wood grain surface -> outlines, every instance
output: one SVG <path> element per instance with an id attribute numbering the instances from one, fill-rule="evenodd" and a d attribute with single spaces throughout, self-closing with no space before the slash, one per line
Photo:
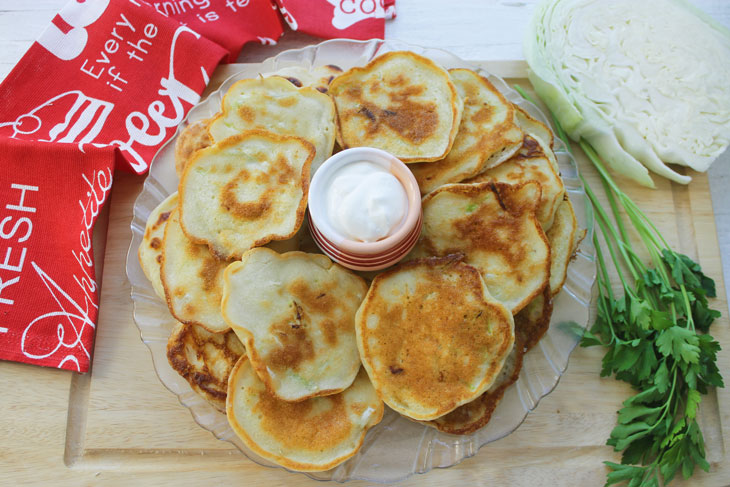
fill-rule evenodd
<path id="1" fill-rule="evenodd" d="M 197 425 L 187 409 L 158 380 L 148 351 L 133 320 L 129 285 L 125 275 L 125 259 L 131 235 L 130 225 L 133 203 L 142 186 L 143 178 L 117 173 L 108 213 L 108 235 L 97 235 L 96 250 L 100 254 L 106 239 L 100 313 L 92 369 L 87 375 L 6 362 L 0 363 L 0 409 L 3 413 L 0 441 L 0 485 L 20 484 L 75 485 L 233 485 L 302 486 L 317 483 L 303 475 L 260 466 L 247 459 L 230 444 L 218 440 Z M 541 402 L 515 433 L 483 447 L 477 455 L 453 467 L 411 477 L 398 485 L 440 486 L 485 485 L 533 486 L 542 485 L 603 485 L 606 470 L 601 461 L 620 459 L 604 442 L 615 424 L 620 402 L 631 394 L 630 387 L 611 378 L 599 378 L 601 350 L 577 348 L 557 388 Z M 660 180 L 657 191 L 634 190 L 636 186 L 626 185 L 630 194 L 676 248 L 698 260 L 705 271 L 717 282 L 718 297 L 711 304 L 724 314 L 713 326 L 712 332 L 725 348 L 719 355 L 720 371 L 730 371 L 730 326 L 707 176 L 693 173 L 694 180 L 688 188 Z M 702 398 L 700 418 L 712 472 L 699 472 L 688 482 L 675 481 L 671 485 L 722 486 L 730 485 L 730 467 L 726 444 L 730 439 L 730 391 L 722 389 Z M 524 78 L 524 62 L 483 63 L 485 68 L 529 88 Z M 580 168 L 597 191 L 601 188 L 595 172 L 579 154 Z M 238 68 L 234 65 L 219 68 L 210 90 Z M 350 485 L 367 485 L 356 481 Z"/>

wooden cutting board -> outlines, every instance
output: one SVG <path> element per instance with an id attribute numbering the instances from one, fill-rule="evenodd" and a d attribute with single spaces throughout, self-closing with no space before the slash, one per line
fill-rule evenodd
<path id="1" fill-rule="evenodd" d="M 131 235 L 130 224 L 134 200 L 142 188 L 143 178 L 117 173 L 108 213 L 108 232 L 96 234 L 97 263 L 103 261 L 102 297 L 92 371 L 85 375 L 7 362 L 0 363 L 0 485 L 19 484 L 82 485 L 247 485 L 288 486 L 312 485 L 316 483 L 303 475 L 259 466 L 246 458 L 230 444 L 218 440 L 197 425 L 187 409 L 158 380 L 149 354 L 133 321 L 129 285 L 125 273 L 125 259 Z M 601 461 L 620 459 L 605 442 L 616 421 L 616 413 L 631 388 L 611 378 L 599 378 L 602 350 L 575 348 L 568 368 L 554 392 L 544 398 L 515 433 L 482 448 L 477 455 L 454 467 L 412 477 L 398 485 L 455 486 L 482 484 L 520 486 L 553 485 L 603 485 L 607 471 Z M 652 191 L 619 181 L 633 199 L 652 219 L 672 246 L 696 259 L 717 284 L 718 298 L 711 303 L 724 314 L 711 331 L 725 348 L 719 355 L 719 368 L 730 382 L 730 327 L 714 219 L 706 174 L 693 173 L 694 181 L 686 188 L 657 178 L 658 189 Z M 725 486 L 730 484 L 730 466 L 726 444 L 730 439 L 730 390 L 722 389 L 703 397 L 700 416 L 712 472 L 699 472 L 688 482 L 676 481 L 671 485 Z M 529 88 L 523 62 L 480 63 L 489 71 Z M 597 174 L 580 154 L 578 163 L 594 189 L 602 194 Z M 218 69 L 209 90 L 238 69 L 234 64 Z"/>

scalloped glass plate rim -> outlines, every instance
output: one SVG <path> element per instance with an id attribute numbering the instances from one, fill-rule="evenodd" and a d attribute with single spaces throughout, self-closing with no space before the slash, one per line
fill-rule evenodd
<path id="1" fill-rule="evenodd" d="M 424 473 L 434 468 L 447 468 L 475 455 L 483 445 L 502 438 L 517 429 L 542 398 L 556 387 L 568 364 L 568 358 L 591 318 L 596 268 L 592 243 L 593 221 L 591 210 L 578 174 L 577 163 L 556 138 L 556 152 L 568 195 L 573 203 L 580 226 L 588 231 L 569 270 L 564 288 L 555 300 L 555 310 L 548 332 L 541 342 L 527 354 L 519 380 L 508 390 L 486 426 L 471 435 L 459 436 L 446 434 L 403 418 L 387 408 L 382 422 L 368 433 L 361 449 L 354 457 L 333 470 L 305 474 L 318 480 L 393 482 L 400 481 L 415 473 Z M 526 101 L 500 78 L 441 49 L 427 48 L 392 40 L 357 41 L 334 39 L 315 45 L 284 51 L 260 63 L 245 65 L 205 99 L 192 108 L 174 136 L 156 154 L 143 188 L 134 205 L 134 217 L 131 224 L 132 238 L 127 256 L 127 273 L 131 286 L 135 320 L 142 340 L 150 350 L 156 372 L 161 382 L 189 409 L 195 421 L 218 438 L 233 443 L 250 459 L 264 466 L 283 468 L 256 455 L 246 448 L 230 428 L 225 417 L 192 390 L 187 382 L 169 366 L 166 356 L 167 338 L 175 322 L 142 273 L 136 256 L 149 212 L 176 187 L 177 179 L 174 169 L 174 141 L 187 124 L 213 114 L 219 109 L 221 96 L 235 81 L 289 66 L 335 64 L 346 69 L 354 65 L 361 65 L 381 53 L 394 50 L 408 50 L 427 56 L 446 68 L 461 67 L 473 69 L 484 75 L 511 101 L 549 125 L 541 111 L 534 105 Z M 358 52 L 357 58 L 346 56 Z"/>

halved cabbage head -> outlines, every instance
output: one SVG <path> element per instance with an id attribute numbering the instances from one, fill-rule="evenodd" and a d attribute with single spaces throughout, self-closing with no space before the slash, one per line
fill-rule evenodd
<path id="1" fill-rule="evenodd" d="M 600 1 L 592 0 L 544 0 L 536 9 L 524 44 L 525 56 L 530 68 L 529 77 L 538 94 L 554 113 L 569 136 L 575 140 L 586 139 L 608 164 L 618 172 L 646 186 L 655 186 L 647 169 L 676 182 L 686 184 L 692 179 L 669 168 L 665 163 L 686 165 L 698 171 L 705 171 L 730 143 L 730 37 L 730 31 L 683 0 L 657 0 L 650 2 L 627 0 Z"/>

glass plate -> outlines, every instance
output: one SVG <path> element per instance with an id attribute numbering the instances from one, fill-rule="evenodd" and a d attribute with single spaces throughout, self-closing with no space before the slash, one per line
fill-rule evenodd
<path id="1" fill-rule="evenodd" d="M 396 482 L 416 473 L 424 473 L 436 467 L 450 467 L 475 454 L 481 447 L 514 431 L 541 399 L 555 388 L 568 363 L 568 359 L 588 323 L 596 269 L 591 236 L 593 221 L 575 161 L 556 138 L 556 153 L 567 192 L 573 204 L 580 227 L 589 230 L 570 266 L 564 288 L 556 298 L 550 328 L 542 340 L 524 358 L 524 364 L 518 381 L 508 389 L 487 426 L 470 435 L 460 436 L 446 434 L 406 419 L 388 408 L 381 423 L 369 431 L 361 449 L 353 458 L 330 471 L 306 474 L 313 479 L 343 481 L 354 479 L 381 482 Z M 137 256 L 148 215 L 167 195 L 176 190 L 178 182 L 174 167 L 174 140 L 186 125 L 218 113 L 223 95 L 235 81 L 272 72 L 287 66 L 315 66 L 333 64 L 345 69 L 366 64 L 377 55 L 393 50 L 409 50 L 430 58 L 445 68 L 471 68 L 483 74 L 511 101 L 521 106 L 538 119 L 547 121 L 539 109 L 524 100 L 501 79 L 474 66 L 443 50 L 420 47 L 390 40 L 351 41 L 331 40 L 317 45 L 284 52 L 259 64 L 247 66 L 223 83 L 220 88 L 192 109 L 172 140 L 162 147 L 153 160 L 142 191 L 135 203 L 131 242 L 127 258 L 127 274 L 131 285 L 135 319 L 143 341 L 149 347 L 159 379 L 190 411 L 197 423 L 220 439 L 233 443 L 250 459 L 264 466 L 278 466 L 252 453 L 238 438 L 229 426 L 225 415 L 217 411 L 193 391 L 187 382 L 172 369 L 166 358 L 167 341 L 175 322 L 163 301 L 158 298 L 141 270 Z"/>

